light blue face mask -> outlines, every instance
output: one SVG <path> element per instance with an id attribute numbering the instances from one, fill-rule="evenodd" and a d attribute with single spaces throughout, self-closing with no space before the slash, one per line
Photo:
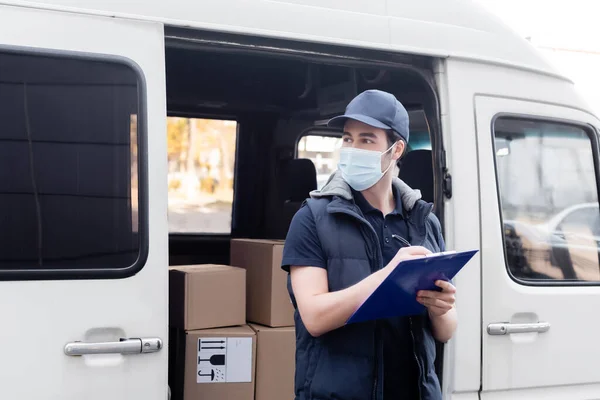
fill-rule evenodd
<path id="1" fill-rule="evenodd" d="M 396 143 L 387 150 L 383 152 L 346 147 L 340 148 L 340 159 L 338 167 L 342 174 L 343 179 L 356 191 L 363 191 L 375 185 L 388 171 L 392 166 L 394 162 L 392 159 L 389 166 L 382 173 L 381 169 L 381 162 L 382 156 L 394 148 Z"/>

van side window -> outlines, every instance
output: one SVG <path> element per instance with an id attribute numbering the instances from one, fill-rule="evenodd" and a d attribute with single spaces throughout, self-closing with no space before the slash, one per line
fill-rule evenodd
<path id="1" fill-rule="evenodd" d="M 330 136 L 314 134 L 308 134 L 300 138 L 297 148 L 297 158 L 301 158 L 310 159 L 315 165 L 317 173 L 317 188 L 320 189 L 324 186 L 328 179 L 337 169 L 337 165 L 339 161 L 339 152 L 342 142 L 341 137 Z"/>
<path id="2" fill-rule="evenodd" d="M 36 270 L 48 274 L 77 270 L 87 274 L 92 270 L 103 272 L 141 267 L 145 258 L 142 252 L 145 234 L 142 222 L 138 154 L 140 131 L 138 117 L 140 113 L 139 97 L 140 87 L 137 72 L 127 65 L 111 61 L 8 52 L 0 53 L 0 276 L 8 270 L 19 276 Z"/>
<path id="3" fill-rule="evenodd" d="M 168 204 L 169 232 L 173 234 L 230 234 L 232 213 L 234 173 L 234 166 L 236 153 L 237 125 L 236 121 L 169 117 L 167 121 L 168 171 Z"/>
<path id="4" fill-rule="evenodd" d="M 506 257 L 509 270 L 512 276 L 518 280 L 541 282 L 545 281 L 600 282 L 600 211 L 598 203 L 598 187 L 595 168 L 596 144 L 592 131 L 583 127 L 555 122 L 506 117 L 496 119 L 494 126 L 497 177 L 503 222 Z"/>

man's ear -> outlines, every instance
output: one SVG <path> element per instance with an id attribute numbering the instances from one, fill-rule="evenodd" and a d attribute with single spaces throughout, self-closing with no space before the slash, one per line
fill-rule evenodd
<path id="1" fill-rule="evenodd" d="M 393 156 L 394 160 L 399 160 L 404 155 L 406 148 L 406 143 L 402 140 L 398 140 L 395 147 L 393 152 Z"/>

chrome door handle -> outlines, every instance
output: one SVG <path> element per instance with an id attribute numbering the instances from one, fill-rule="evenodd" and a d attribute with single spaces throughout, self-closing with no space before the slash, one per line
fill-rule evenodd
<path id="1" fill-rule="evenodd" d="M 488 335 L 503 335 L 519 333 L 526 333 L 535 332 L 540 333 L 547 332 L 550 328 L 550 323 L 546 322 L 540 322 L 536 323 L 493 323 L 488 325 L 487 329 Z"/>
<path id="2" fill-rule="evenodd" d="M 86 342 L 72 342 L 65 345 L 64 352 L 67 356 L 77 356 L 97 354 L 138 354 L 158 352 L 162 349 L 163 345 L 161 338 L 131 338 L 129 339 L 121 339 L 120 341 L 110 342 L 84 343 Z"/>

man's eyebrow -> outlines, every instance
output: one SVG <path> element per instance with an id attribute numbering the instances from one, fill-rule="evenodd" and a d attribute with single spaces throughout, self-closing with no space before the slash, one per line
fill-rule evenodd
<path id="1" fill-rule="evenodd" d="M 364 133 L 360 133 L 359 136 L 362 137 L 377 138 L 377 135 L 373 134 L 375 133 L 367 132 L 362 132 Z"/>
<path id="2" fill-rule="evenodd" d="M 377 135 L 371 132 L 363 132 L 358 134 L 359 137 L 365 137 L 375 139 L 377 138 Z M 348 132 L 343 132 L 343 136 L 352 136 L 352 134 Z"/>

